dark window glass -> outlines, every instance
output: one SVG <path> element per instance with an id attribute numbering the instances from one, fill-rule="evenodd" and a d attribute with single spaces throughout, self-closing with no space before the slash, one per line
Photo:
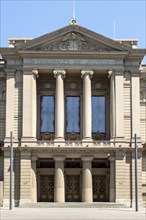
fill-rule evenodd
<path id="1" fill-rule="evenodd" d="M 95 133 L 99 132 L 101 133 L 105 133 L 105 97 L 103 96 L 93 96 L 92 99 L 92 132 Z"/>
<path id="2" fill-rule="evenodd" d="M 80 133 L 80 97 L 66 97 L 66 132 L 69 133 L 73 132 L 76 133 Z"/>
<path id="3" fill-rule="evenodd" d="M 80 161 L 71 162 L 67 161 L 65 164 L 65 168 L 82 168 L 81 163 Z"/>
<path id="4" fill-rule="evenodd" d="M 54 106 L 54 96 L 42 96 L 41 99 L 41 133 L 48 132 L 52 132 L 54 133 Z"/>

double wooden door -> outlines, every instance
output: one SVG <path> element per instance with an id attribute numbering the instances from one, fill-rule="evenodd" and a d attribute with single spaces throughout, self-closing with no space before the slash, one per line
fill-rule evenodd
<path id="1" fill-rule="evenodd" d="M 106 200 L 106 175 L 94 175 L 92 176 L 93 180 L 92 178 L 93 186 L 93 201 L 96 202 L 105 202 Z"/>
<path id="2" fill-rule="evenodd" d="M 40 175 L 40 201 L 43 202 L 54 202 L 54 175 Z"/>
<path id="3" fill-rule="evenodd" d="M 66 198 L 66 202 L 77 202 L 81 201 L 80 194 L 80 175 L 66 175 L 66 180 L 65 178 L 66 184 L 65 183 Z"/>

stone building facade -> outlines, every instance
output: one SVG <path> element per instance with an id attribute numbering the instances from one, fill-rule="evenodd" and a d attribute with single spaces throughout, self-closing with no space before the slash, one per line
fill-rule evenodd
<path id="1" fill-rule="evenodd" d="M 1 202 L 4 206 L 9 204 L 10 162 L 10 132 L 13 131 L 14 141 L 13 199 L 16 206 L 26 203 L 47 202 L 114 202 L 123 204 L 129 207 L 133 206 L 135 199 L 134 134 L 138 135 L 138 195 L 141 206 L 146 199 L 146 67 L 141 63 L 146 52 L 146 49 L 137 49 L 137 40 L 113 40 L 78 25 L 74 19 L 68 26 L 35 39 L 9 39 L 9 48 L 0 48 L 2 57 L 0 65 L 0 191 Z"/>

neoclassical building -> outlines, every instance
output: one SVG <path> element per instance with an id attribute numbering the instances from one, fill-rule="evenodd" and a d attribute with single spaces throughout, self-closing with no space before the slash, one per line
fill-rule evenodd
<path id="1" fill-rule="evenodd" d="M 10 165 L 10 132 L 13 132 L 14 163 L 13 178 L 13 197 L 15 206 L 26 203 L 49 202 L 113 202 L 123 204 L 131 208 L 135 201 L 135 171 L 134 148 L 134 135 L 137 134 L 138 150 L 138 192 L 139 204 L 143 205 L 146 200 L 146 66 L 141 64 L 146 50 L 137 48 L 137 40 L 132 39 L 120 40 L 113 40 L 78 25 L 74 19 L 68 26 L 34 39 L 9 39 L 9 48 L 0 48 L 1 57 L 0 66 L 0 190 L 0 198 L 2 206 L 9 205 Z"/>

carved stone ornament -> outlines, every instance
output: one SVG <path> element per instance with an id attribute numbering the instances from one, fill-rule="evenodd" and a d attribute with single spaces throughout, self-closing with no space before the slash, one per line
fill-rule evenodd
<path id="1" fill-rule="evenodd" d="M 75 89 L 77 87 L 76 83 L 71 83 L 70 86 L 71 89 Z"/>
<path id="2" fill-rule="evenodd" d="M 39 48 L 38 49 L 38 50 L 55 51 L 109 51 L 110 49 L 103 46 L 99 45 L 94 42 L 92 42 L 89 40 L 85 40 L 85 39 L 80 33 L 74 32 L 73 31 L 68 33 L 63 37 L 63 39 L 57 42 L 46 45 Z"/>
<path id="3" fill-rule="evenodd" d="M 40 77 L 39 76 L 38 71 L 37 69 L 33 69 L 32 72 L 33 76 L 36 78 Z"/>
<path id="4" fill-rule="evenodd" d="M 75 21 L 77 20 L 73 18 L 70 22 L 70 25 L 78 25 L 77 21 Z"/>

